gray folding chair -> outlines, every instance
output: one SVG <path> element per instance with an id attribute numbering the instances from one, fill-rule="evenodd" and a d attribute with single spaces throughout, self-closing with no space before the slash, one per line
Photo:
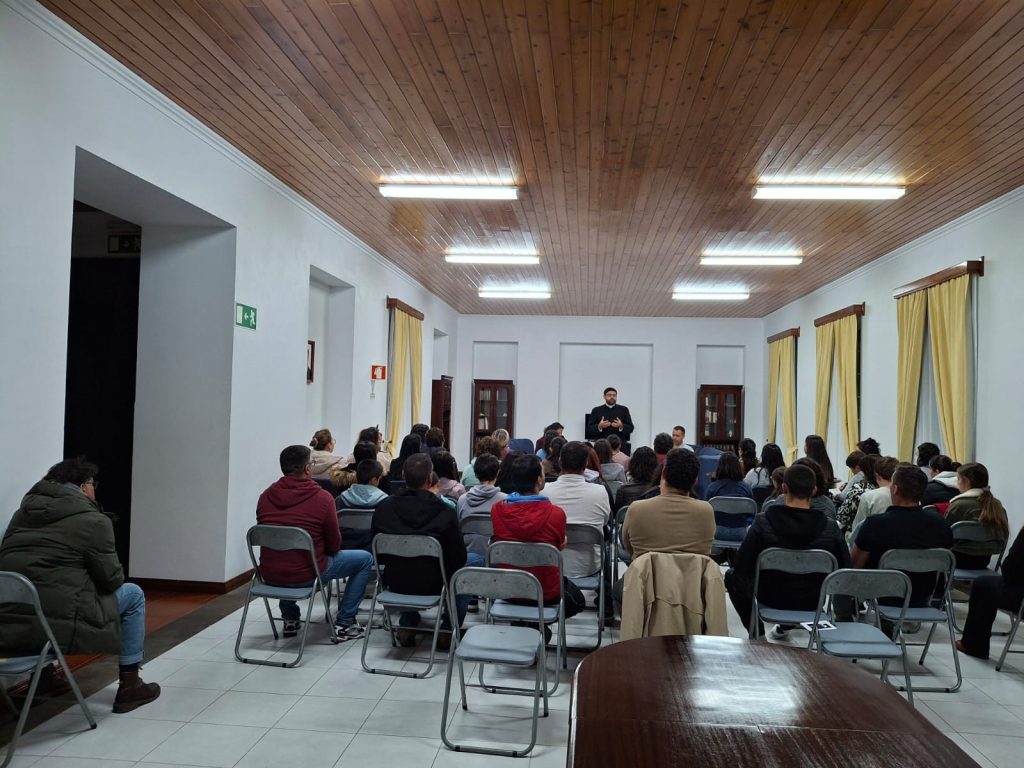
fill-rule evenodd
<path id="1" fill-rule="evenodd" d="M 729 528 L 741 528 L 745 531 L 749 526 L 758 512 L 758 505 L 752 498 L 740 497 L 716 496 L 709 500 L 714 511 L 716 526 L 721 526 Z M 738 549 L 743 541 L 723 540 L 715 538 L 712 544 L 713 549 L 723 550 L 732 549 Z"/>
<path id="2" fill-rule="evenodd" d="M 38 653 L 29 655 L 0 658 L 0 677 L 17 676 L 31 672 L 28 692 L 4 758 L 0 768 L 8 766 L 14 758 L 18 740 L 23 732 L 42 673 L 46 665 L 56 661 L 60 666 L 73 693 L 91 729 L 95 729 L 97 724 L 83 697 L 74 677 L 43 613 L 36 588 L 29 579 L 19 573 L 0 571 L 0 604 L 11 604 L 32 606 L 31 613 L 25 611 L 26 620 L 34 614 L 34 619 L 40 626 L 46 639 Z M 12 711 L 17 711 L 7 694 L 4 684 L 0 685 L 0 696 Z"/>
<path id="3" fill-rule="evenodd" d="M 616 511 L 612 524 L 611 535 L 611 543 L 613 560 L 612 567 L 612 575 L 614 580 L 618 580 L 618 569 L 620 562 L 628 566 L 632 560 L 631 553 L 627 550 L 622 542 L 622 531 L 625 519 L 630 505 L 627 504 Z"/>
<path id="4" fill-rule="evenodd" d="M 338 510 L 337 515 L 339 524 L 339 528 L 362 531 L 369 530 L 372 526 L 372 521 L 374 512 L 374 508 L 362 508 L 346 507 Z"/>
<path id="5" fill-rule="evenodd" d="M 1016 613 L 1011 615 L 1011 628 L 1008 634 L 1007 639 L 995 669 L 1000 672 L 1006 657 L 1009 652 L 1020 653 L 1024 651 L 1019 650 L 1011 651 L 1010 647 L 1016 634 L 1018 628 L 1024 615 L 1024 601 L 1023 599 Z"/>
<path id="6" fill-rule="evenodd" d="M 330 628 L 330 638 L 333 643 L 338 643 L 330 606 L 330 586 L 323 583 L 317 562 L 316 553 L 312 539 L 307 531 L 298 527 L 263 525 L 255 525 L 249 529 L 246 535 L 247 548 L 254 572 L 250 582 L 236 639 L 235 658 L 244 663 L 282 667 L 295 667 L 302 658 L 316 594 L 321 594 L 326 611 L 326 620 Z M 269 600 L 308 600 L 306 615 L 303 623 L 298 654 L 290 663 L 243 657 L 239 651 L 250 602 L 253 597 L 261 598 L 264 602 L 275 640 L 280 637 L 275 623 L 284 619 L 275 619 L 272 613 Z M 315 578 L 310 584 L 297 586 L 278 586 L 267 583 L 262 576 L 259 563 L 254 552 L 255 547 L 277 551 L 294 550 L 304 550 L 308 553 Z"/>
<path id="7" fill-rule="evenodd" d="M 558 569 L 559 584 L 562 582 L 562 553 L 556 548 L 549 544 L 502 541 L 492 543 L 487 549 L 486 564 L 489 568 L 505 565 L 520 569 L 545 566 Z M 500 622 L 505 623 L 531 621 L 536 610 L 535 606 L 517 604 L 504 599 L 487 600 L 484 623 Z M 558 670 L 562 668 L 566 650 L 564 599 L 560 599 L 557 606 L 542 606 L 543 623 L 549 625 L 558 622 L 554 683 L 547 693 L 553 696 L 559 684 Z M 482 665 L 479 671 L 479 684 L 491 692 L 499 690 L 497 686 L 485 684 Z"/>
<path id="8" fill-rule="evenodd" d="M 466 567 L 455 573 L 449 593 L 449 611 L 455 612 L 455 594 L 476 594 L 490 601 L 521 600 L 536 601 L 536 607 L 530 607 L 531 617 L 522 619 L 524 623 L 536 623 L 536 627 L 486 624 L 470 626 L 464 636 L 456 629 L 450 650 L 441 720 L 441 739 L 448 749 L 459 751 L 519 757 L 529 755 L 536 742 L 540 700 L 544 703 L 544 717 L 548 716 L 547 668 L 543 629 L 545 622 L 542 587 L 536 577 L 522 570 Z M 532 696 L 534 700 L 530 743 L 524 749 L 507 750 L 455 744 L 447 736 L 448 708 L 453 666 L 458 666 L 462 709 L 468 710 L 466 687 L 483 687 L 488 691 Z M 484 664 L 497 664 L 536 669 L 533 689 L 524 688 L 475 686 L 465 682 L 464 662 Z"/>
<path id="9" fill-rule="evenodd" d="M 621 480 L 613 480 L 611 481 L 605 481 L 606 486 L 611 493 L 613 499 L 616 497 L 618 492 L 625 483 Z"/>
<path id="10" fill-rule="evenodd" d="M 371 602 L 361 655 L 361 664 L 364 670 L 371 673 L 413 678 L 422 678 L 428 676 L 434 666 L 438 635 L 440 630 L 448 583 L 445 572 L 442 549 L 440 543 L 432 537 L 424 535 L 401 535 L 381 533 L 374 537 L 372 547 L 377 576 L 377 581 Z M 436 610 L 432 629 L 425 627 L 401 628 L 419 632 L 432 632 L 430 655 L 425 670 L 419 673 L 373 668 L 367 665 L 366 660 L 369 638 L 373 628 L 374 613 L 379 604 L 385 615 L 385 625 L 391 633 L 392 646 L 396 646 L 395 627 L 389 612 Z M 387 572 L 381 561 L 381 556 L 405 558 L 428 557 L 437 559 L 442 586 L 439 594 L 424 595 L 404 594 L 386 589 Z M 457 613 L 451 613 L 452 623 L 457 623 Z"/>
<path id="11" fill-rule="evenodd" d="M 997 554 L 994 568 L 970 569 L 955 568 L 952 577 L 952 581 L 971 583 L 981 576 L 990 575 L 999 571 L 1005 551 L 1006 541 L 999 540 L 991 528 L 977 521 L 959 521 L 951 526 L 954 549 L 958 542 L 969 542 L 990 544 L 995 550 L 1001 543 L 1002 547 Z M 954 625 L 957 631 L 962 632 L 963 628 L 958 625 L 954 615 Z"/>
<path id="12" fill-rule="evenodd" d="M 578 576 L 568 575 L 569 580 L 582 590 L 588 590 L 597 592 L 598 602 L 598 620 L 597 639 L 595 644 L 591 646 L 577 647 L 573 649 L 590 651 L 599 648 L 602 640 L 605 616 L 605 579 L 608 555 L 603 528 L 597 528 L 591 525 L 576 523 L 570 523 L 566 525 L 567 537 L 567 545 L 593 545 L 599 548 L 600 553 L 598 570 L 592 573 Z"/>
<path id="13" fill-rule="evenodd" d="M 884 553 L 879 562 L 879 568 L 917 574 L 934 573 L 936 586 L 943 585 L 940 607 L 928 606 L 907 608 L 904 617 L 905 622 L 928 623 L 932 624 L 918 664 L 923 664 L 938 624 L 947 624 L 957 678 L 956 685 L 952 687 L 917 687 L 918 692 L 956 692 L 962 686 L 962 676 L 958 654 L 955 644 L 956 640 L 950 591 L 951 576 L 955 567 L 955 557 L 947 548 L 890 550 Z M 880 617 L 894 622 L 900 608 L 895 606 L 879 605 L 878 610 Z"/>
<path id="14" fill-rule="evenodd" d="M 906 657 L 906 648 L 901 630 L 911 593 L 911 583 L 907 574 L 894 570 L 850 569 L 837 570 L 827 576 L 822 585 L 818 608 L 812 627 L 812 643 L 816 643 L 819 653 L 847 659 L 878 659 L 883 661 L 881 679 L 887 681 L 888 664 L 895 658 L 902 658 L 908 700 L 913 706 L 913 694 Z M 836 629 L 818 630 L 826 601 L 837 596 L 853 596 L 857 602 L 868 601 L 875 609 L 875 625 L 857 621 L 836 621 L 834 616 L 829 617 Z M 878 610 L 878 598 L 894 597 L 902 600 L 902 605 L 893 618 L 898 643 L 881 631 Z"/>
<path id="15" fill-rule="evenodd" d="M 772 547 L 761 552 L 756 563 L 751 616 L 749 627 L 749 639 L 756 639 L 758 621 L 777 624 L 794 625 L 814 621 L 817 609 L 813 611 L 787 609 L 780 607 L 768 607 L 759 602 L 758 596 L 762 570 L 771 570 L 800 575 L 819 574 L 828 575 L 838 568 L 838 562 L 833 554 L 823 549 L 799 550 Z M 809 640 L 808 648 L 812 647 Z"/>

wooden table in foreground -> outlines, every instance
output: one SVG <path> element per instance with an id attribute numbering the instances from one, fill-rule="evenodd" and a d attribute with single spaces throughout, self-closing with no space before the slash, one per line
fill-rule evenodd
<path id="1" fill-rule="evenodd" d="M 973 767 L 977 764 L 903 700 L 895 690 L 849 663 L 800 649 L 729 637 L 650 637 L 608 645 L 589 656 L 579 665 L 573 680 L 568 766 L 576 768 L 638 768 L 679 765 L 778 768 L 856 766 L 860 768 Z"/>

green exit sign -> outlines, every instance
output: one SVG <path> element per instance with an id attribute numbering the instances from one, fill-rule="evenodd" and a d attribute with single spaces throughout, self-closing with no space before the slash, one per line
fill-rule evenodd
<path id="1" fill-rule="evenodd" d="M 236 302 L 235 315 L 235 325 L 254 330 L 257 328 L 257 312 L 256 308 L 242 304 Z"/>

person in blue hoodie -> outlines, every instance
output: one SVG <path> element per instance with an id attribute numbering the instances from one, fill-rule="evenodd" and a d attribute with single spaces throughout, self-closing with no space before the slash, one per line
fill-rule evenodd
<path id="1" fill-rule="evenodd" d="M 460 521 L 467 516 L 473 514 L 489 514 L 494 504 L 505 499 L 507 495 L 496 486 L 495 482 L 501 463 L 497 457 L 486 453 L 478 456 L 476 460 L 476 477 L 479 483 L 473 486 L 457 500 L 457 510 Z M 484 556 L 489 542 L 489 537 L 481 534 L 464 534 L 464 539 L 469 552 Z"/>
<path id="2" fill-rule="evenodd" d="M 380 502 L 389 496 L 378 487 L 383 475 L 383 465 L 375 459 L 364 459 L 356 465 L 355 476 L 356 482 L 336 497 L 335 506 L 339 512 L 346 509 L 365 510 L 373 510 Z M 341 529 L 343 549 L 362 549 L 370 552 L 371 539 L 369 530 L 356 528 L 345 527 Z"/>

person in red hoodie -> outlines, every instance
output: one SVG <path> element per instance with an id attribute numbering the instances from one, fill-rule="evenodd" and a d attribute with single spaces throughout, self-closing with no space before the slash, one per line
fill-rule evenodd
<path id="1" fill-rule="evenodd" d="M 515 455 L 501 489 L 510 493 L 507 498 L 494 504 L 491 510 L 493 530 L 492 542 L 508 541 L 550 544 L 561 550 L 566 545 L 566 516 L 563 509 L 551 503 L 547 497 L 539 494 L 545 483 L 540 459 L 536 455 Z M 545 605 L 557 605 L 564 591 L 565 597 L 565 615 L 567 619 L 585 608 L 585 600 L 581 591 L 564 576 L 560 584 L 556 567 L 539 566 L 524 569 L 536 576 L 542 587 Z"/>
<path id="2" fill-rule="evenodd" d="M 300 527 L 307 531 L 312 538 L 322 582 L 349 577 L 344 592 L 340 597 L 335 629 L 339 640 L 359 638 L 364 630 L 355 623 L 355 617 L 373 567 L 372 555 L 362 550 L 343 550 L 334 498 L 311 478 L 313 467 L 309 446 L 292 445 L 280 453 L 280 465 L 283 476 L 262 493 L 257 504 L 256 516 L 258 524 Z M 308 585 L 316 578 L 306 552 L 297 550 L 279 551 L 263 549 L 260 556 L 260 570 L 265 581 L 276 586 Z M 301 615 L 296 601 L 281 600 L 279 604 L 284 626 L 283 637 L 297 636 Z"/>

